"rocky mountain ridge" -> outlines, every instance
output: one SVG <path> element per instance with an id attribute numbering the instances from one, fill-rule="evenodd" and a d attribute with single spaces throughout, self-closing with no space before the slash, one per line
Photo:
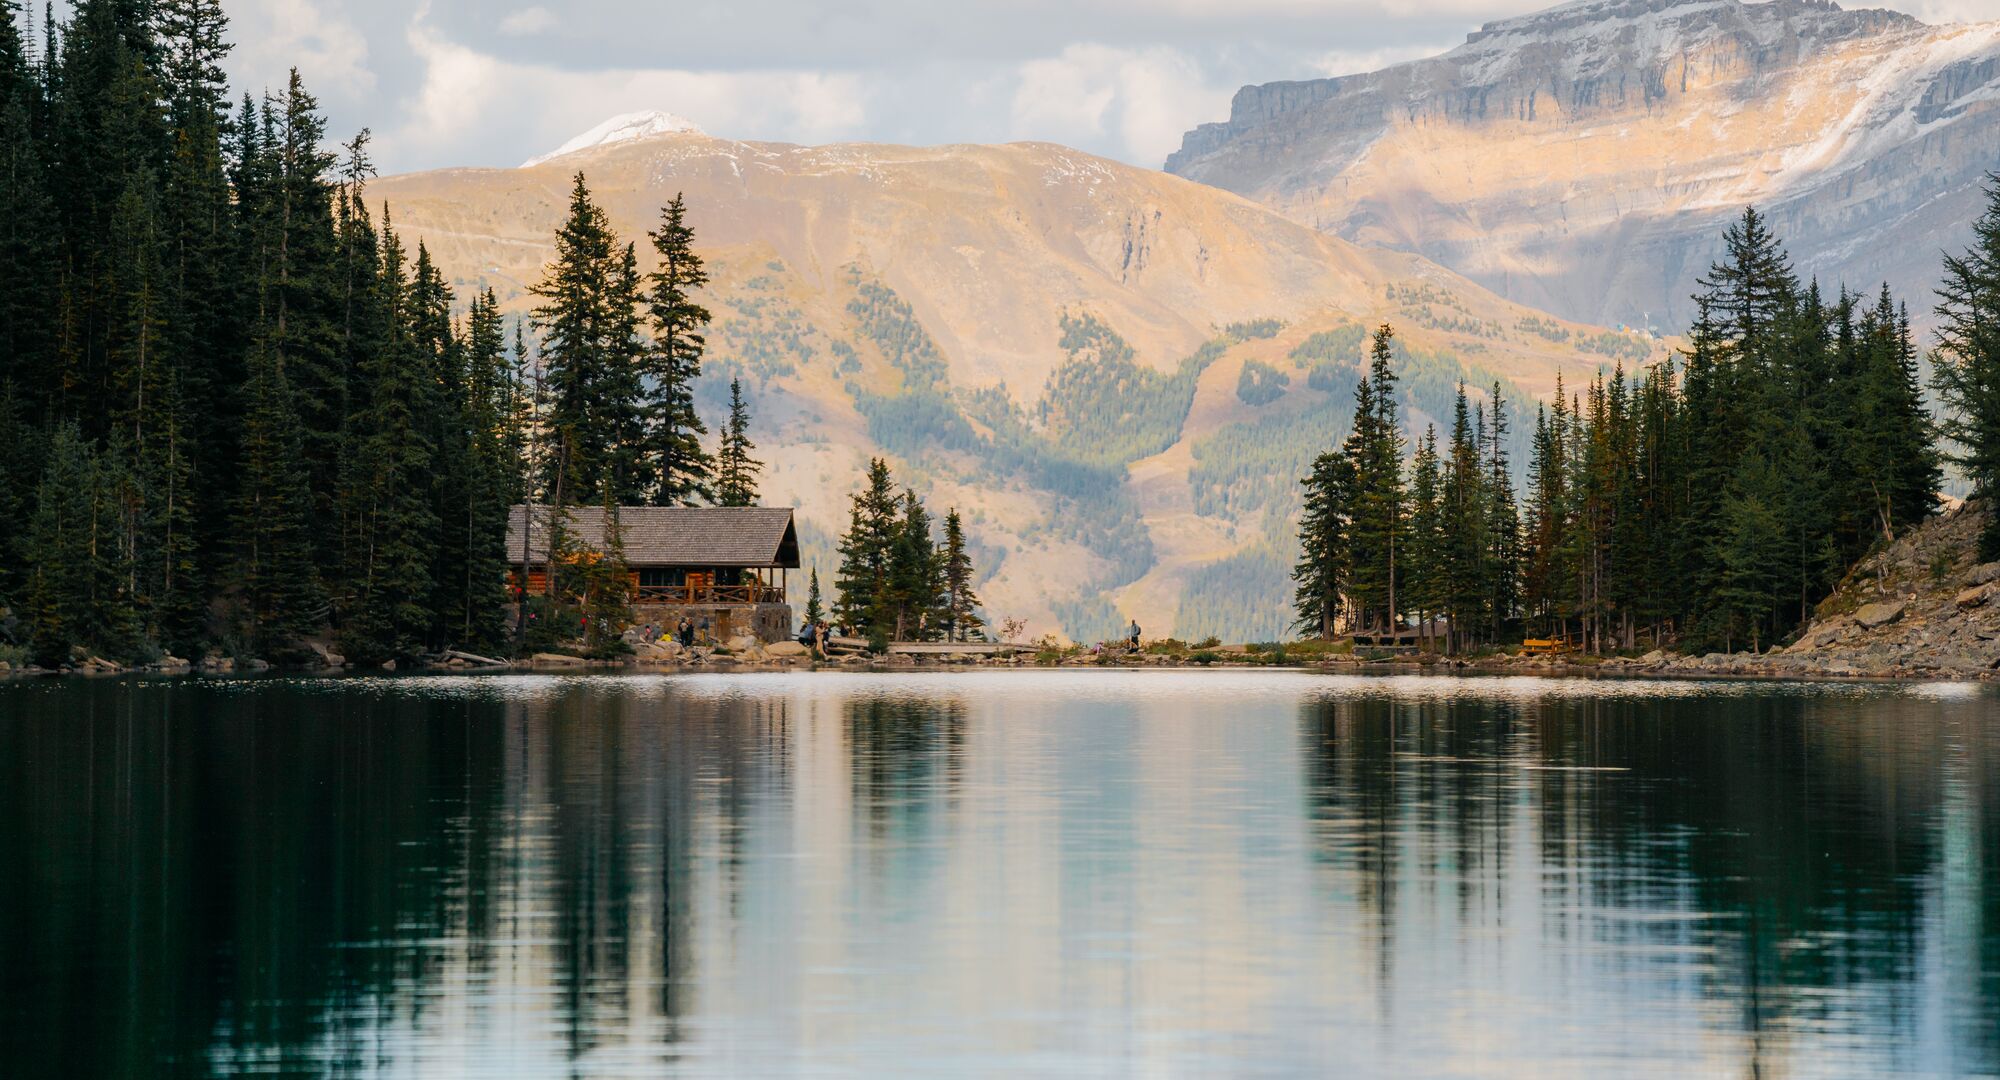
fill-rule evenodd
<path id="1" fill-rule="evenodd" d="M 1693 280 L 1712 258 L 1722 223 L 1749 203 L 1767 211 L 1804 272 L 1866 289 L 1887 280 L 1923 311 L 1941 249 L 1958 243 L 2000 143 L 2000 24 L 1930 26 L 1895 11 L 1843 10 L 1826 0 L 1583 0 L 1536 14 L 1488 24 L 1452 52 L 1363 75 L 1245 87 L 1235 96 L 1229 119 L 1191 130 L 1167 170 L 1263 201 L 1306 224 L 1355 241 L 1422 253 L 1517 301 L 1586 321 L 1681 326 Z"/>

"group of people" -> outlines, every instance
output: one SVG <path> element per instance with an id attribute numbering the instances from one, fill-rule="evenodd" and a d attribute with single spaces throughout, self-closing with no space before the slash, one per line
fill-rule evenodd
<path id="1" fill-rule="evenodd" d="M 690 617 L 682 616 L 671 633 L 670 638 L 684 648 L 690 649 L 695 646 L 699 634 L 705 634 L 707 630 L 706 620 L 699 627 Z M 663 637 L 663 628 L 654 623 L 648 623 L 640 630 L 640 640 L 650 645 Z"/>
<path id="2" fill-rule="evenodd" d="M 799 644 L 809 649 L 813 655 L 820 659 L 827 659 L 826 643 L 832 632 L 824 620 L 803 623 L 796 639 Z"/>

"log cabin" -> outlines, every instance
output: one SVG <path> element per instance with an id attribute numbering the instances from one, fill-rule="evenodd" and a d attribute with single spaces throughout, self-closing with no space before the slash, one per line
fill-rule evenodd
<path id="1" fill-rule="evenodd" d="M 693 619 L 706 638 L 721 642 L 746 633 L 768 643 L 790 636 L 793 616 L 787 599 L 789 570 L 801 567 L 793 508 L 781 507 L 668 507 L 628 506 L 619 508 L 617 516 L 630 578 L 635 624 L 652 623 L 669 630 L 684 616 Z M 508 554 L 516 595 L 536 595 L 546 590 L 550 507 L 540 506 L 530 507 L 515 505 L 509 515 Z M 562 524 L 573 546 L 592 551 L 605 550 L 605 511 L 595 507 L 570 507 Z"/>

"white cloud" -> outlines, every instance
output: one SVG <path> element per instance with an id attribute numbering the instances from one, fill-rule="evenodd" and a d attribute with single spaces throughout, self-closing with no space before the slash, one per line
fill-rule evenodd
<path id="1" fill-rule="evenodd" d="M 1195 61 L 1177 50 L 1159 46 L 1133 50 L 1094 44 L 1069 45 L 1057 56 L 1022 63 L 1011 109 L 1011 137 L 1085 145 L 1112 144 L 1113 152 L 1127 160 L 1153 162 L 1162 159 L 1178 145 L 1191 120 L 1224 112 L 1235 85 L 1213 85 Z"/>
<path id="2" fill-rule="evenodd" d="M 531 36 L 548 32 L 556 28 L 558 22 L 555 15 L 545 7 L 533 6 L 513 12 L 499 23 L 501 33 L 514 37 Z"/>
<path id="3" fill-rule="evenodd" d="M 238 45 L 232 57 L 232 69 L 252 87 L 282 88 L 289 68 L 297 66 L 311 89 L 359 99 L 373 91 L 377 80 L 368 65 L 369 51 L 367 39 L 344 15 L 330 13 L 312 0 L 273 0 L 234 12 L 231 37 Z"/>
<path id="4" fill-rule="evenodd" d="M 655 108 L 685 115 L 716 134 L 817 142 L 855 137 L 865 123 L 868 91 L 858 76 L 815 72 L 705 72 L 670 70 L 573 71 L 505 61 L 447 39 L 428 24 L 422 9 L 407 24 L 407 41 L 422 70 L 421 82 L 402 106 L 402 122 L 378 134 L 378 158 L 429 165 L 478 161 L 491 156 L 482 150 L 500 140 L 513 144 L 516 157 L 547 149 L 617 113 Z"/>

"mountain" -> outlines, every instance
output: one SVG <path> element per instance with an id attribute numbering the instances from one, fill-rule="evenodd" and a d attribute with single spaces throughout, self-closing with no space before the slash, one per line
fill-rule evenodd
<path id="1" fill-rule="evenodd" d="M 1045 144 L 911 148 L 876 145 L 797 146 L 729 141 L 683 131 L 605 142 L 526 169 L 454 169 L 379 179 L 368 188 L 406 239 L 421 238 L 460 293 L 490 284 L 510 312 L 528 310 L 577 171 L 645 262 L 660 205 L 681 191 L 714 280 L 704 299 L 715 315 L 699 400 L 714 423 L 731 377 L 742 377 L 752 403 L 767 500 L 801 506 L 805 549 L 829 585 L 848 500 L 871 454 L 882 454 L 938 508 L 960 506 L 986 577 L 978 587 L 990 615 L 1093 640 L 1135 615 L 1149 632 L 1273 639 L 1285 627 L 1297 481 L 1310 457 L 1344 435 L 1368 328 L 1389 320 L 1400 330 L 1406 393 L 1419 421 L 1447 413 L 1457 382 L 1504 383 L 1518 434 L 1532 423 L 1518 404 L 1552 389 L 1558 370 L 1579 381 L 1601 365 L 1662 354 L 1664 343 L 1549 318 L 1504 300 L 1416 255 L 1364 250 L 1215 188 Z"/>
<path id="2" fill-rule="evenodd" d="M 654 110 L 646 110 L 614 116 L 571 139 L 551 152 L 529 159 L 521 167 L 529 168 L 566 155 L 611 144 L 669 134 L 703 134 L 698 125 L 675 114 Z"/>
<path id="3" fill-rule="evenodd" d="M 1768 212 L 1802 271 L 1868 291 L 1885 280 L 1925 312 L 1943 249 L 1962 246 L 1984 175 L 2000 157 L 2000 24 L 1932 26 L 1887 10 L 1844 11 L 1825 0 L 1582 0 L 1533 15 L 1488 24 L 1449 53 L 1364 75 L 1246 87 L 1236 94 L 1228 121 L 1198 126 L 1166 164 L 1168 171 L 1255 198 L 1306 224 L 1355 241 L 1422 253 L 1515 300 L 1589 322 L 1685 327 L 1694 278 L 1712 261 L 1722 224 L 1748 203 Z"/>

